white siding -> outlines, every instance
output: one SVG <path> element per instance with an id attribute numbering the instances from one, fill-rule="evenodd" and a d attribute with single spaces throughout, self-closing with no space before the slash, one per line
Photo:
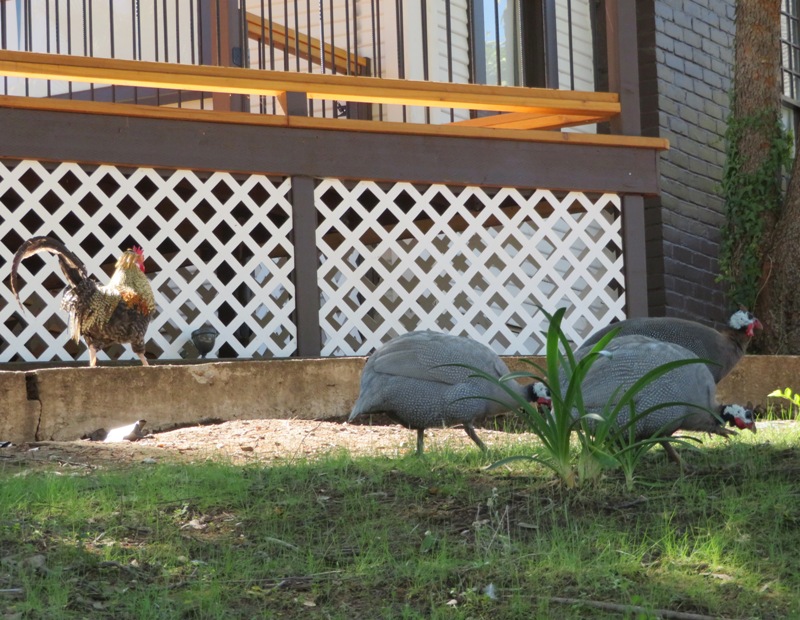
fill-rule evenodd
<path id="1" fill-rule="evenodd" d="M 565 90 L 595 91 L 592 30 L 589 9 L 589 2 L 572 1 L 569 8 L 565 0 L 558 0 L 556 9 L 559 77 L 559 88 Z M 597 125 L 585 125 L 568 129 L 572 131 L 595 133 Z M 569 24 L 570 16 L 572 21 L 572 68 L 570 64 L 570 36 Z"/>
<path id="2" fill-rule="evenodd" d="M 430 0 L 427 4 L 426 22 L 428 56 L 427 79 L 431 81 L 465 83 L 469 81 L 469 32 L 467 0 L 451 0 L 450 19 L 452 56 L 452 80 L 449 74 L 448 61 L 447 18 L 445 0 Z M 421 3 L 404 3 L 403 20 L 404 37 L 403 56 L 405 71 L 405 79 L 424 80 L 426 76 L 422 41 L 424 36 Z M 386 58 L 382 77 L 399 78 L 399 56 L 397 36 L 397 16 L 393 10 L 381 18 L 385 27 L 382 37 Z M 430 123 L 445 123 L 451 121 L 449 109 L 430 109 Z M 425 109 L 409 107 L 406 111 L 406 122 L 426 122 Z M 403 121 L 403 112 L 401 106 L 386 106 L 385 120 Z M 454 113 L 455 120 L 465 119 L 469 117 L 468 111 L 457 109 Z"/>

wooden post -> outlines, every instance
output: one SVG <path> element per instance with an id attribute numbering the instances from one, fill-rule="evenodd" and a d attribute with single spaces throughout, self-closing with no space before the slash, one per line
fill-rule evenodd
<path id="1" fill-rule="evenodd" d="M 294 266 L 293 277 L 295 288 L 295 317 L 298 345 L 297 352 L 300 357 L 319 356 L 322 348 L 321 332 L 319 316 L 320 310 L 320 291 L 318 283 L 318 267 L 319 259 L 316 241 L 317 214 L 314 198 L 314 178 L 295 175 L 292 179 L 292 195 Z"/>
<path id="2" fill-rule="evenodd" d="M 297 331 L 297 354 L 302 357 L 320 356 L 322 344 L 319 315 L 320 311 L 320 291 L 318 283 L 318 270 L 319 258 L 316 240 L 317 215 L 314 194 L 314 177 L 295 174 L 292 178 L 292 190 L 291 195 L 292 209 L 294 260 L 293 280 L 295 287 L 295 323 Z M 308 99 L 305 93 L 284 92 L 277 99 L 285 115 L 308 116 Z"/>
<path id="3" fill-rule="evenodd" d="M 210 24 L 211 45 L 210 56 L 214 65 L 230 67 L 235 66 L 245 67 L 246 44 L 242 39 L 240 10 L 237 3 L 230 0 L 212 0 L 208 4 L 210 15 L 206 22 Z M 249 111 L 249 99 L 242 95 L 235 95 L 224 93 L 213 93 L 212 98 L 214 110 L 227 111 Z"/>
<path id="4" fill-rule="evenodd" d="M 608 48 L 608 61 L 609 91 L 619 93 L 621 114 L 610 121 L 611 133 L 626 135 L 641 135 L 641 129 L 637 28 L 636 3 L 629 0 L 606 0 L 606 21 Z"/>
<path id="5" fill-rule="evenodd" d="M 606 0 L 606 20 L 608 52 L 609 91 L 619 93 L 622 114 L 610 121 L 611 134 L 641 135 L 641 117 L 640 113 L 636 3 L 631 0 Z M 621 195 L 622 229 L 626 298 L 626 313 L 629 318 L 648 315 L 648 294 L 646 260 L 644 201 L 642 196 Z"/>
<path id="6" fill-rule="evenodd" d="M 285 115 L 302 116 L 308 116 L 308 98 L 305 93 L 299 92 L 284 92 L 277 97 L 278 103 L 282 111 Z"/>

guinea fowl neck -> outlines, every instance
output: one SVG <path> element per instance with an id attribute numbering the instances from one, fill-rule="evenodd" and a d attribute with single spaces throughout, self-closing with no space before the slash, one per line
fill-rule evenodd
<path id="1" fill-rule="evenodd" d="M 744 329 L 740 330 L 736 330 L 730 327 L 726 327 L 719 331 L 727 338 L 732 341 L 734 345 L 741 353 L 745 352 L 752 338 L 752 337 L 748 335 Z"/>
<path id="2" fill-rule="evenodd" d="M 524 396 L 528 402 L 536 402 L 537 398 L 537 395 L 534 388 L 534 383 L 529 383 L 524 388 Z"/>

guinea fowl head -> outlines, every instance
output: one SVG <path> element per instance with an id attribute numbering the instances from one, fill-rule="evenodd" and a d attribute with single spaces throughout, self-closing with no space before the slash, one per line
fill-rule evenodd
<path id="1" fill-rule="evenodd" d="M 543 405 L 548 407 L 552 407 L 552 400 L 550 391 L 546 384 L 542 382 L 536 382 L 531 385 L 532 402 L 537 405 Z"/>
<path id="2" fill-rule="evenodd" d="M 755 329 L 762 329 L 762 323 L 745 308 L 739 308 L 731 317 L 729 321 L 729 327 L 737 332 L 743 333 L 749 338 L 753 338 Z"/>
<path id="3" fill-rule="evenodd" d="M 740 405 L 730 404 L 730 405 L 720 405 L 720 417 L 731 426 L 734 426 L 740 429 L 747 429 L 756 432 L 756 426 L 753 411 Z"/>

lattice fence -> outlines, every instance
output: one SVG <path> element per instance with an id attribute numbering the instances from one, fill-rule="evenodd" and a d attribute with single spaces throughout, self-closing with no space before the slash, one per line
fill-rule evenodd
<path id="1" fill-rule="evenodd" d="M 367 354 L 392 337 L 413 329 L 436 329 L 474 337 L 504 355 L 542 353 L 546 323 L 538 305 L 550 312 L 567 306 L 565 329 L 569 338 L 580 343 L 594 327 L 625 317 L 620 201 L 617 196 L 433 185 L 385 184 L 322 179 L 316 187 L 318 262 L 321 311 L 319 317 L 324 356 Z M 143 246 L 148 257 L 146 265 L 159 308 L 148 334 L 148 356 L 167 360 L 198 355 L 190 341 L 190 331 L 209 323 L 219 332 L 214 357 L 289 357 L 297 352 L 290 179 L 264 176 L 55 164 L 0 161 L 0 362 L 88 359 L 84 345 L 71 342 L 58 298 L 64 285 L 54 256 L 34 256 L 23 262 L 21 298 L 29 312 L 21 313 L 8 286 L 11 257 L 22 242 L 32 235 L 53 235 L 66 243 L 101 281 L 106 280 L 120 251 L 134 244 Z M 99 359 L 135 359 L 128 347 L 117 346 Z"/>
<path id="2" fill-rule="evenodd" d="M 296 350 L 296 332 L 290 316 L 294 309 L 293 246 L 288 242 L 292 224 L 288 180 L 256 175 L 239 177 L 224 173 L 207 174 L 139 168 L 126 170 L 110 166 L 88 167 L 65 163 L 48 167 L 36 161 L 0 162 L 0 361 L 35 361 L 89 359 L 84 344 L 76 345 L 68 337 L 64 313 L 59 308 L 60 292 L 64 284 L 54 256 L 37 255 L 23 262 L 20 273 L 25 282 L 20 294 L 29 312 L 21 313 L 8 287 L 11 257 L 22 242 L 32 235 L 53 235 L 66 243 L 101 281 L 105 281 L 120 251 L 134 244 L 142 245 L 147 256 L 146 265 L 159 309 L 148 331 L 147 355 L 165 360 L 197 355 L 189 340 L 191 331 L 207 323 L 219 331 L 220 354 L 230 357 L 291 356 Z M 128 346 L 109 349 L 111 358 L 133 359 Z"/>
<path id="3" fill-rule="evenodd" d="M 434 329 L 475 338 L 503 354 L 541 354 L 547 322 L 537 305 L 551 313 L 563 305 L 568 308 L 564 324 L 566 335 L 579 344 L 594 327 L 625 317 L 624 283 L 619 196 L 606 194 L 592 198 L 579 192 L 558 196 L 548 191 L 521 192 L 513 189 L 491 191 L 477 187 L 415 186 L 404 182 L 385 186 L 368 182 L 350 184 L 327 179 L 316 187 L 320 221 L 317 238 L 321 254 L 320 283 L 323 301 L 320 318 L 325 342 L 322 355 L 366 354 L 395 335 L 416 329 Z"/>

